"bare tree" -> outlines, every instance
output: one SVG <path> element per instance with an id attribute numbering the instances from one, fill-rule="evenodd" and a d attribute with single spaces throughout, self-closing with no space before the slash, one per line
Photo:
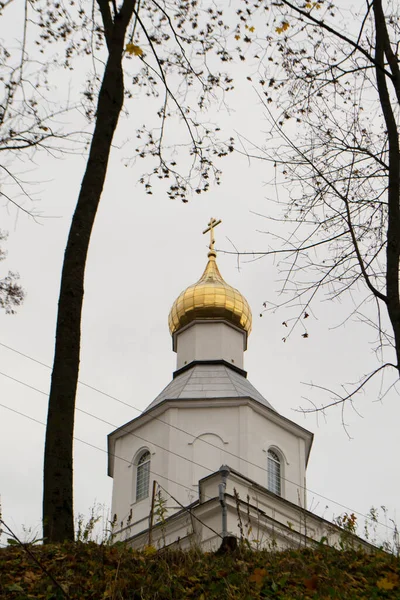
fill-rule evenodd
<path id="1" fill-rule="evenodd" d="M 0 3 L 0 17 L 2 24 L 2 36 L 0 40 L 0 199 L 3 205 L 10 205 L 34 218 L 38 218 L 40 214 L 31 201 L 40 199 L 33 194 L 33 181 L 29 181 L 27 171 L 32 170 L 32 162 L 38 153 L 61 156 L 71 148 L 72 141 L 75 152 L 79 143 L 75 132 L 69 131 L 61 119 L 81 102 L 74 105 L 69 99 L 62 103 L 55 93 L 55 86 L 51 84 L 52 75 L 57 66 L 57 59 L 49 53 L 46 55 L 44 42 L 39 33 L 37 43 L 40 47 L 40 51 L 32 51 L 32 42 L 28 44 L 30 29 L 36 9 L 26 0 L 23 17 L 19 13 L 21 9 L 12 1 Z M 37 183 L 37 173 L 34 181 Z"/>
<path id="2" fill-rule="evenodd" d="M 246 154 L 271 162 L 276 172 L 270 189 L 276 191 L 275 200 L 284 212 L 274 218 L 280 222 L 272 247 L 265 254 L 277 255 L 283 276 L 282 290 L 287 295 L 281 305 L 293 311 L 285 319 L 285 340 L 300 326 L 302 336 L 308 337 L 307 320 L 317 299 L 335 299 L 356 291 L 363 297 L 351 313 L 359 315 L 375 330 L 378 366 L 347 393 L 334 393 L 322 408 L 350 400 L 377 373 L 392 370 L 391 385 L 398 380 L 400 368 L 400 308 L 399 285 L 400 231 L 400 166 L 399 133 L 400 77 L 398 52 L 399 26 L 398 6 L 389 2 L 383 6 L 382 0 L 368 0 L 357 7 L 354 12 L 322 2 L 295 2 L 282 0 L 270 6 L 268 45 L 255 33 L 251 42 L 256 45 L 257 71 L 252 77 L 270 127 L 266 141 L 258 145 L 241 137 Z M 261 6 L 248 4 L 249 11 L 238 26 L 238 39 L 255 21 Z M 376 310 L 371 309 L 371 298 Z"/>
<path id="3" fill-rule="evenodd" d="M 30 58 L 26 49 L 27 33 L 27 4 L 25 8 L 25 18 L 20 20 L 22 27 L 17 36 L 18 42 L 12 34 L 8 40 L 5 31 L 13 22 L 13 15 L 9 13 L 13 8 L 13 1 L 0 3 L 0 18 L 4 27 L 0 41 L 0 201 L 3 206 L 10 205 L 36 219 L 39 215 L 38 211 L 32 208 L 32 199 L 31 188 L 25 174 L 21 176 L 21 171 L 26 171 L 26 166 L 39 151 L 52 152 L 59 152 L 65 149 L 60 147 L 61 139 L 66 140 L 66 135 L 56 121 L 69 110 L 69 106 L 63 106 L 50 101 L 47 95 L 49 91 L 47 78 L 50 67 Z M 16 308 L 23 302 L 25 294 L 18 282 L 19 277 L 17 273 L 10 271 L 0 279 L 0 306 L 7 314 L 13 314 Z M 7 233 L 0 230 L 0 244 L 7 240 Z M 6 252 L 0 246 L 0 261 L 6 259 Z"/>
<path id="4" fill-rule="evenodd" d="M 49 91 L 47 79 L 48 67 L 29 59 L 26 49 L 26 29 L 24 28 L 21 38 L 22 42 L 17 42 L 15 48 L 9 48 L 2 38 L 0 42 L 0 201 L 2 206 L 12 206 L 36 221 L 42 216 L 32 203 L 34 199 L 31 184 L 26 175 L 27 166 L 38 153 L 43 152 L 60 155 L 66 150 L 69 137 L 57 120 L 71 109 L 68 103 L 64 106 L 51 102 L 47 96 Z M 25 293 L 18 281 L 20 276 L 15 272 L 10 271 L 0 279 L 0 306 L 7 314 L 14 314 L 17 308 L 24 301 Z M 13 4 L 11 0 L 0 5 L 0 18 L 4 24 L 6 8 Z M 7 238 L 6 232 L 0 230 L 0 242 L 5 242 Z M 0 246 L 0 261 L 6 259 L 6 253 Z"/>
<path id="5" fill-rule="evenodd" d="M 55 351 L 49 400 L 44 466 L 43 525 L 45 542 L 57 542 L 74 538 L 73 505 L 73 440 L 75 401 L 80 357 L 81 319 L 84 291 L 84 274 L 90 239 L 105 180 L 112 143 L 125 99 L 137 120 L 145 125 L 138 127 L 136 154 L 139 159 L 149 155 L 153 163 L 152 170 L 141 178 L 148 194 L 152 192 L 153 178 L 169 180 L 168 195 L 186 202 L 192 186 L 198 194 L 208 189 L 212 176 L 219 180 L 219 173 L 214 164 L 214 159 L 232 151 L 231 143 L 223 145 L 216 141 L 215 127 L 202 123 L 196 110 L 207 109 L 217 89 L 224 93 L 231 88 L 231 79 L 209 65 L 229 61 L 224 38 L 225 28 L 220 10 L 210 3 L 178 1 L 135 0 L 83 2 L 73 15 L 72 8 L 44 1 L 40 10 L 34 4 L 45 41 L 55 38 L 67 45 L 66 64 L 70 64 L 78 43 L 78 53 L 93 56 L 93 70 L 85 91 L 85 114 L 93 120 L 94 125 L 86 167 L 69 234 L 63 265 L 58 310 Z M 161 97 L 157 127 L 152 128 L 146 123 L 148 115 L 136 115 L 131 100 L 141 90 L 150 99 Z M 186 152 L 187 173 L 177 170 L 176 145 Z M 176 123 L 183 123 L 184 130 L 177 134 Z M 173 132 L 168 132 L 168 122 L 173 122 Z"/>

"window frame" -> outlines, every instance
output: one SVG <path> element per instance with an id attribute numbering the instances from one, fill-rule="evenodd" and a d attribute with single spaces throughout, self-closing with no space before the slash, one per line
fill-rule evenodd
<path id="1" fill-rule="evenodd" d="M 276 448 L 272 447 L 267 450 L 267 489 L 272 493 L 280 497 L 284 496 L 283 495 L 283 462 L 281 454 Z"/>
<path id="2" fill-rule="evenodd" d="M 147 448 L 143 448 L 137 456 L 135 463 L 135 488 L 134 503 L 139 502 L 149 497 L 150 483 L 150 476 L 151 454 L 150 450 Z"/>

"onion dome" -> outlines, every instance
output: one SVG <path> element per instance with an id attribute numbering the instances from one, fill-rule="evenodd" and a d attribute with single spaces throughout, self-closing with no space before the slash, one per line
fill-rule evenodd
<path id="1" fill-rule="evenodd" d="M 226 320 L 249 334 L 251 330 L 252 314 L 248 302 L 240 292 L 226 283 L 220 273 L 216 261 L 216 252 L 212 247 L 208 254 L 208 263 L 199 281 L 185 289 L 174 302 L 169 314 L 169 330 L 172 335 L 188 324 L 198 319 L 203 320 Z"/>

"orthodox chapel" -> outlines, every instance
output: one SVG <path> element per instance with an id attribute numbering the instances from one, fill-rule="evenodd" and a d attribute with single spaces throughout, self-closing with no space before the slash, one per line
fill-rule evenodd
<path id="1" fill-rule="evenodd" d="M 283 548 L 314 544 L 322 539 L 331 544 L 337 543 L 341 533 L 338 527 L 307 510 L 306 471 L 314 434 L 280 414 L 251 383 L 244 368 L 244 357 L 252 327 L 252 313 L 246 298 L 224 280 L 218 268 L 213 229 L 222 221 L 211 219 L 205 232 L 211 234 L 206 267 L 199 280 L 182 291 L 173 304 L 168 318 L 173 350 L 177 356 L 176 369 L 170 382 L 139 416 L 108 435 L 108 475 L 113 478 L 112 509 L 115 540 L 125 540 L 136 549 L 147 546 L 188 548 L 194 545 L 208 551 L 218 549 L 224 539 L 240 539 L 253 548 Z"/>

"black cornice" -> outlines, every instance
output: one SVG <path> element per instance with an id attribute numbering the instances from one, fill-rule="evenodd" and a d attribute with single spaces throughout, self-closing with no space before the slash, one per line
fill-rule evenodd
<path id="1" fill-rule="evenodd" d="M 222 359 L 216 359 L 214 360 L 195 360 L 177 370 L 173 374 L 173 379 L 174 379 L 181 374 L 193 367 L 197 365 L 222 365 L 227 367 L 236 372 L 245 378 L 247 378 L 247 371 L 244 370 Z"/>

